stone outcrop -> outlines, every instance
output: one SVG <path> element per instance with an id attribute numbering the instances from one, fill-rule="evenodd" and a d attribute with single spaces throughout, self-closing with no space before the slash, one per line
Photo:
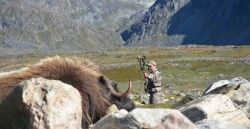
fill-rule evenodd
<path id="1" fill-rule="evenodd" d="M 24 129 L 30 128 L 35 129 L 82 129 L 82 118 L 81 97 L 79 92 L 75 88 L 60 81 L 52 80 L 48 80 L 41 78 L 32 78 L 34 79 L 24 81 L 18 85 L 11 94 L 1 103 L 0 108 L 0 125 L 1 129 L 17 129 L 15 128 Z"/>
<path id="2" fill-rule="evenodd" d="M 244 87 L 248 87 L 250 88 L 249 84 L 245 84 L 250 82 L 247 82 L 249 81 L 241 77 L 237 77 L 235 78 L 234 78 L 230 80 L 220 80 L 214 83 L 210 86 L 204 91 L 203 95 L 214 94 L 225 94 L 232 90 L 232 89 L 237 90 L 241 87 L 241 85 Z"/>
<path id="3" fill-rule="evenodd" d="M 204 119 L 219 120 L 231 122 L 236 123 L 245 124 L 249 124 L 250 122 L 245 113 L 239 109 L 236 108 L 230 98 L 225 95 L 219 94 L 215 95 L 210 95 L 204 96 L 196 100 L 189 103 L 188 104 L 188 105 L 179 109 L 184 115 L 188 117 L 191 121 L 196 122 L 200 121 Z"/>
<path id="4" fill-rule="evenodd" d="M 193 123 L 177 110 L 165 109 L 147 109 L 137 108 L 135 109 L 128 113 L 128 112 L 124 110 L 120 110 L 117 112 L 113 114 L 107 116 L 103 118 L 98 122 L 95 125 L 92 129 L 154 129 L 196 129 L 196 128 Z"/>
<path id="5" fill-rule="evenodd" d="M 228 92 L 226 95 L 230 97 L 230 98 L 234 103 L 237 108 L 243 110 L 241 111 L 245 112 L 249 119 L 250 119 L 250 82 L 247 82 L 237 85 L 236 89 L 234 89 Z"/>
<path id="6" fill-rule="evenodd" d="M 211 94 L 224 94 L 230 98 L 234 104 L 236 108 L 240 109 L 241 110 L 250 118 L 250 82 L 247 80 L 241 77 L 237 77 L 230 80 L 221 80 L 217 82 L 216 82 L 206 89 L 204 93 L 203 93 L 204 95 Z"/>
<path id="7" fill-rule="evenodd" d="M 235 123 L 225 121 L 215 120 L 203 120 L 201 121 L 196 123 L 195 125 L 196 125 L 198 129 L 249 129 L 250 127 L 249 125 L 246 125 Z"/>
<path id="8" fill-rule="evenodd" d="M 192 122 L 191 122 L 179 112 L 173 111 L 172 111 L 168 114 L 170 115 L 165 116 L 162 120 L 162 123 L 160 124 L 155 128 L 153 129 L 196 129 L 196 128 L 193 124 Z"/>

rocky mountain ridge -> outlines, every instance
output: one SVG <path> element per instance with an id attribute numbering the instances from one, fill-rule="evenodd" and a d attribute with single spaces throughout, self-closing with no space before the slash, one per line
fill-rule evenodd
<path id="1" fill-rule="evenodd" d="M 120 31 L 122 37 L 125 42 L 125 45 L 132 46 L 173 46 L 185 44 L 219 45 L 249 45 L 250 39 L 248 35 L 250 32 L 250 1 L 246 0 L 202 0 L 204 1 L 196 0 L 157 0 L 148 10 L 143 17 L 139 18 L 132 24 L 127 25 L 127 29 Z"/>
<path id="2" fill-rule="evenodd" d="M 115 29 L 133 14 L 138 11 L 141 11 L 153 4 L 154 0 L 146 0 L 142 1 L 138 0 L 112 0 L 108 1 L 102 0 L 45 0 L 38 1 L 34 0 L 5 0 L 0 2 L 0 47 L 1 55 L 16 55 L 28 53 L 51 53 L 64 52 L 68 53 L 86 51 L 94 51 L 113 48 L 122 46 L 123 42 L 119 35 L 115 31 Z"/>

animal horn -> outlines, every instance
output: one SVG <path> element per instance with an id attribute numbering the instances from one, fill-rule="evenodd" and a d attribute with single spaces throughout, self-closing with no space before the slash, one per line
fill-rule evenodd
<path id="1" fill-rule="evenodd" d="M 130 93 L 131 89 L 131 82 L 129 78 L 129 85 L 127 90 L 123 93 L 120 93 L 116 92 L 112 87 L 111 94 L 113 95 L 120 98 L 122 97 L 127 98 L 129 93 Z"/>
<path id="2" fill-rule="evenodd" d="M 129 85 L 127 91 L 123 93 L 123 97 L 127 98 L 131 90 L 131 81 L 129 77 Z"/>

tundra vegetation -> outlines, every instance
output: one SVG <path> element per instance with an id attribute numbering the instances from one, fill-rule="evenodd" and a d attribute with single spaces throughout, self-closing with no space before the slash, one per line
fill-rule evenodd
<path id="1" fill-rule="evenodd" d="M 135 96 L 134 99 L 137 100 L 139 95 L 144 93 L 143 87 L 144 79 L 142 73 L 139 69 L 139 67 L 136 56 L 141 55 L 146 55 L 147 61 L 152 60 L 157 61 L 159 69 L 163 72 L 163 90 L 166 91 L 170 89 L 184 93 L 190 92 L 195 89 L 202 91 L 211 84 L 216 81 L 224 79 L 231 79 L 235 77 L 242 77 L 250 81 L 250 46 L 242 46 L 238 47 L 228 46 L 220 47 L 222 46 L 180 46 L 182 47 L 168 48 L 157 48 L 153 47 L 143 48 L 120 48 L 109 50 L 96 52 L 82 53 L 74 53 L 68 54 L 62 53 L 57 55 L 64 56 L 75 56 L 87 58 L 94 62 L 101 67 L 102 73 L 111 79 L 117 82 L 124 92 L 127 87 L 128 80 L 130 77 L 133 85 L 132 92 Z M 0 57 L 0 72 L 21 68 L 28 64 L 32 64 L 37 62 L 41 59 L 51 55 L 45 55 L 29 54 L 16 57 Z M 173 107 L 173 105 L 167 102 L 163 104 L 149 105 L 144 105 L 144 107 Z M 166 94 L 166 98 L 176 97 L 169 93 Z"/>

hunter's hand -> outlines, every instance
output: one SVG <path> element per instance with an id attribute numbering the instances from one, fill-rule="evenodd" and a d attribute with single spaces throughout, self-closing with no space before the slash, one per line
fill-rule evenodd
<path id="1" fill-rule="evenodd" d="M 148 73 L 144 73 L 144 77 L 147 78 L 148 78 L 149 74 L 148 76 Z"/>

